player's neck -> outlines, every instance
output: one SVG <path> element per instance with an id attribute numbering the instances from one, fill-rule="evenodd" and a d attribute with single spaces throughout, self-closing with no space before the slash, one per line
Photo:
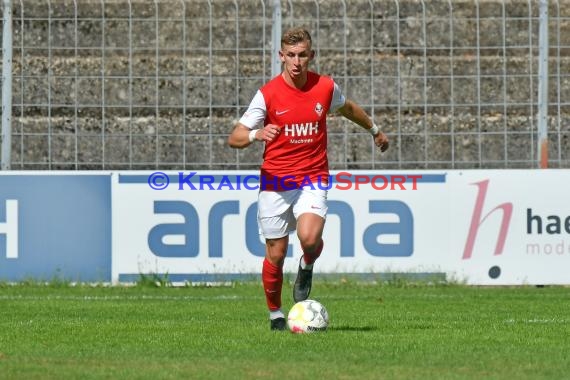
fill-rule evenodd
<path id="1" fill-rule="evenodd" d="M 299 77 L 295 78 L 290 77 L 286 72 L 283 72 L 282 75 L 283 78 L 287 84 L 294 88 L 301 89 L 304 87 L 307 82 L 308 78 L 308 74 L 304 72 L 304 75 L 300 75 Z"/>

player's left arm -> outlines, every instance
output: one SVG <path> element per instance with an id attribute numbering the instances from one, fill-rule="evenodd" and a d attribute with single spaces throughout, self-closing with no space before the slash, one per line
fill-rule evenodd
<path id="1" fill-rule="evenodd" d="M 338 112 L 346 118 L 357 124 L 367 130 L 373 135 L 376 146 L 380 147 L 381 151 L 383 152 L 387 150 L 389 146 L 389 142 L 387 136 L 374 125 L 371 119 L 363 109 L 352 100 L 346 99 L 344 105 L 338 108 Z"/>

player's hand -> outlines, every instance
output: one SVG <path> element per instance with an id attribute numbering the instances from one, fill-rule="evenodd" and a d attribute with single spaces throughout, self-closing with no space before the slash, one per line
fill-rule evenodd
<path id="1" fill-rule="evenodd" d="M 385 152 L 388 149 L 389 145 L 389 141 L 387 136 L 382 132 L 381 132 L 377 134 L 379 135 L 374 136 L 374 141 L 376 146 L 380 148 L 381 152 Z"/>
<path id="2" fill-rule="evenodd" d="M 278 125 L 272 124 L 268 124 L 261 130 L 262 132 L 262 140 L 263 140 L 267 142 L 271 142 L 277 139 L 277 138 L 280 133 L 281 129 Z"/>

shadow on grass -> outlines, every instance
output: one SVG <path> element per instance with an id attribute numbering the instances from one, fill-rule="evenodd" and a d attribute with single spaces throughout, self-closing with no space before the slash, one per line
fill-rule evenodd
<path id="1" fill-rule="evenodd" d="M 344 325 L 342 326 L 330 326 L 329 325 L 328 330 L 333 331 L 353 331 L 357 332 L 374 331 L 378 330 L 378 328 L 374 326 L 350 326 Z"/>

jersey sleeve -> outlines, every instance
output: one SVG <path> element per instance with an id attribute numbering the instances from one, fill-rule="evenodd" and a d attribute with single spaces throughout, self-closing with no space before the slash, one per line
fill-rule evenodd
<path id="1" fill-rule="evenodd" d="M 265 101 L 263 95 L 260 90 L 258 90 L 251 102 L 247 110 L 240 119 L 239 122 L 245 126 L 250 129 L 254 129 L 259 126 L 263 126 L 263 123 L 266 117 L 266 113 L 267 113 Z"/>
<path id="2" fill-rule="evenodd" d="M 333 82 L 334 83 L 333 94 L 330 107 L 329 109 L 329 113 L 337 110 L 345 104 L 346 100 L 346 99 L 337 83 Z"/>

